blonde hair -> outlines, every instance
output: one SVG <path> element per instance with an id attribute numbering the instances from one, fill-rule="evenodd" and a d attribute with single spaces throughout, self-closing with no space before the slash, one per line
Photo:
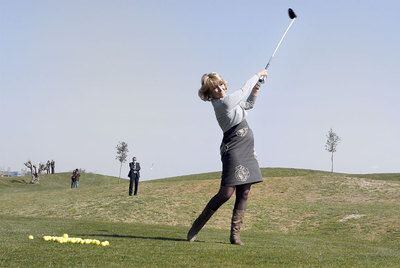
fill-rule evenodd
<path id="1" fill-rule="evenodd" d="M 212 99 L 212 95 L 211 90 L 215 89 L 217 87 L 222 84 L 227 85 L 226 81 L 217 73 L 215 72 L 210 72 L 212 73 L 205 74 L 202 76 L 201 81 L 201 87 L 198 92 L 199 97 L 204 101 L 211 101 Z"/>

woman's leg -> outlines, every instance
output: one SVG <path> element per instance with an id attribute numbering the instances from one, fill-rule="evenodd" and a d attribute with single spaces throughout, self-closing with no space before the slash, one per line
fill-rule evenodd
<path id="1" fill-rule="evenodd" d="M 236 198 L 235 202 L 234 209 L 241 210 L 245 210 L 247 205 L 247 202 L 251 187 L 251 184 L 244 184 L 246 185 L 242 185 L 236 186 Z"/>
<path id="2" fill-rule="evenodd" d="M 226 202 L 228 201 L 235 191 L 235 187 L 233 186 L 221 186 L 217 194 L 211 198 L 206 207 L 214 211 L 218 210 L 218 208 Z"/>
<path id="3" fill-rule="evenodd" d="M 213 197 L 211 199 L 206 206 L 203 211 L 194 222 L 192 226 L 187 235 L 187 240 L 193 242 L 196 238 L 197 233 L 203 228 L 203 227 L 211 217 L 218 208 L 227 201 L 228 201 L 230 197 L 231 197 L 235 190 L 235 187 L 221 186 L 217 194 Z"/>
<path id="4" fill-rule="evenodd" d="M 244 212 L 245 212 L 247 204 L 248 197 L 250 192 L 251 184 L 247 184 L 243 185 L 240 185 L 236 187 L 236 198 L 233 212 L 232 216 L 231 225 L 230 242 L 233 244 L 239 245 L 243 245 L 240 238 L 240 230 L 243 223 Z"/>

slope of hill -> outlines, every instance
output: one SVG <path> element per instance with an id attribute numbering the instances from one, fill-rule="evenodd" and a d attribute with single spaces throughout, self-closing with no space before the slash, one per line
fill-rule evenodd
<path id="1" fill-rule="evenodd" d="M 257 239 L 263 236 L 278 236 L 283 239 L 294 236 L 311 237 L 324 240 L 339 239 L 339 244 L 345 241 L 359 241 L 356 243 L 369 243 L 383 247 L 388 246 L 391 258 L 400 263 L 399 245 L 400 235 L 400 211 L 398 207 L 400 199 L 400 174 L 378 174 L 364 175 L 332 174 L 327 172 L 295 169 L 270 168 L 262 170 L 264 182 L 256 185 L 252 188 L 245 220 L 244 233 Z M 128 182 L 117 178 L 87 173 L 81 176 L 79 189 L 69 189 L 69 174 L 43 175 L 39 185 L 26 184 L 27 178 L 0 178 L 0 217 L 5 221 L 15 222 L 36 220 L 52 222 L 84 222 L 90 226 L 98 221 L 128 229 L 139 225 L 144 230 L 153 228 L 167 230 L 179 230 L 180 238 L 175 240 L 184 239 L 184 233 L 207 202 L 216 192 L 219 186 L 219 173 L 216 172 L 141 182 L 138 196 L 128 196 Z M 228 234 L 233 199 L 223 206 L 210 221 L 206 229 L 217 237 L 222 233 Z"/>

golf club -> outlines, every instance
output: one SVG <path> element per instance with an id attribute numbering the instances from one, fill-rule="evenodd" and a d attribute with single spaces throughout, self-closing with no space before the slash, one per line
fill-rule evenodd
<path id="1" fill-rule="evenodd" d="M 294 22 L 297 17 L 297 16 L 293 10 L 294 9 L 289 8 L 288 11 L 289 19 L 290 17 L 291 21 L 289 25 L 286 29 L 282 37 L 278 43 L 273 53 L 265 67 L 266 71 L 269 68 L 271 61 L 275 55 L 282 42 L 286 35 L 288 31 Z M 263 78 L 259 80 L 259 83 L 264 83 L 264 78 Z"/>

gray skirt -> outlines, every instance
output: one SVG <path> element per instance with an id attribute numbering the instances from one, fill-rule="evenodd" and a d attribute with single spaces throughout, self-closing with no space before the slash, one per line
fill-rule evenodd
<path id="1" fill-rule="evenodd" d="M 249 127 L 246 120 L 243 120 L 242 122 L 226 131 L 224 134 L 223 140 L 220 147 L 221 159 L 223 167 L 222 169 L 221 186 L 232 186 L 262 182 L 262 177 L 258 162 L 255 155 L 254 144 L 254 138 L 252 130 Z"/>

